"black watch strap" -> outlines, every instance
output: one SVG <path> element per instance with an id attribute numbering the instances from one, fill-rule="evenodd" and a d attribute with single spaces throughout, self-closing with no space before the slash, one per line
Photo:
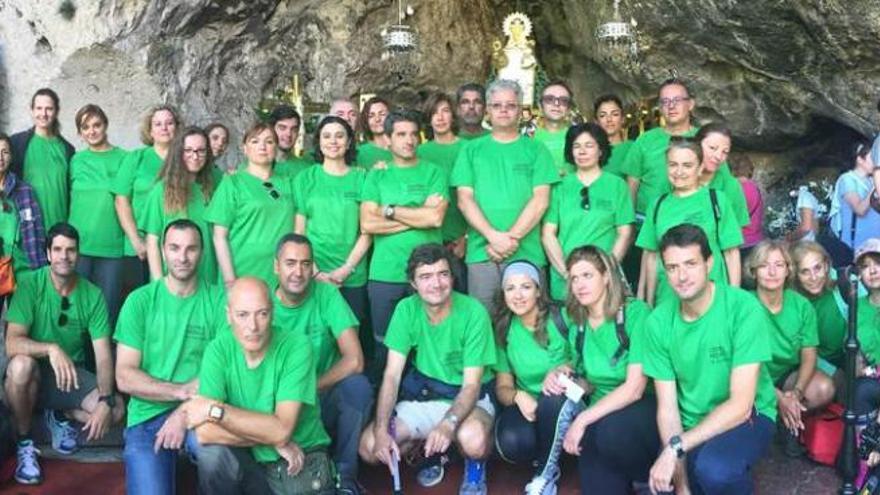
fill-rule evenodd
<path id="1" fill-rule="evenodd" d="M 108 395 L 104 395 L 99 397 L 98 400 L 100 402 L 105 402 L 111 409 L 115 407 L 116 403 L 115 401 L 115 397 L 112 393 Z"/>
<path id="2" fill-rule="evenodd" d="M 680 459 L 685 457 L 685 452 L 681 438 L 679 435 L 675 435 L 670 438 L 669 442 L 669 446 L 675 453 L 677 458 Z"/>

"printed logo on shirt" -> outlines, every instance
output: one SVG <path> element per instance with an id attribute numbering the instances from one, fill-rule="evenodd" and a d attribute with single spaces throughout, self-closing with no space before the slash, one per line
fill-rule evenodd
<path id="1" fill-rule="evenodd" d="M 722 346 L 713 346 L 708 349 L 708 356 L 711 364 L 727 363 L 731 360 L 726 348 Z"/>
<path id="2" fill-rule="evenodd" d="M 592 206 L 598 209 L 609 211 L 614 210 L 614 204 L 612 200 L 608 199 L 601 198 L 597 198 L 592 204 Z"/>
<path id="3" fill-rule="evenodd" d="M 358 200 L 358 196 L 359 196 L 357 191 L 345 191 L 343 194 L 343 199 L 350 200 L 354 200 L 354 201 Z"/>
<path id="4" fill-rule="evenodd" d="M 462 369 L 462 351 L 451 351 L 446 353 L 442 356 L 441 361 L 444 365 L 455 370 Z"/>
<path id="5" fill-rule="evenodd" d="M 519 162 L 514 164 L 513 164 L 512 168 L 514 173 L 531 176 L 533 172 L 534 168 L 534 164 L 529 162 Z"/>
<path id="6" fill-rule="evenodd" d="M 691 223 L 697 225 L 703 225 L 706 220 L 706 212 L 702 211 L 696 211 L 691 213 L 684 218 L 681 223 Z"/>
<path id="7" fill-rule="evenodd" d="M 427 193 L 427 185 L 423 184 L 407 184 L 405 188 L 406 193 L 410 195 L 417 196 L 423 195 Z"/>
<path id="8" fill-rule="evenodd" d="M 202 325 L 187 325 L 186 332 L 187 337 L 192 339 L 207 340 L 208 336 L 207 328 Z"/>

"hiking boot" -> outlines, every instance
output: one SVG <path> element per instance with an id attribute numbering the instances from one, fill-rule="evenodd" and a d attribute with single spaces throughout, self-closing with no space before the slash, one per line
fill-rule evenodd
<path id="1" fill-rule="evenodd" d="M 560 477 L 560 470 L 557 468 L 543 470 L 537 475 L 525 486 L 525 495 L 556 495 L 557 491 L 557 483 Z"/>
<path id="2" fill-rule="evenodd" d="M 424 459 L 420 466 L 416 476 L 417 481 L 420 486 L 427 488 L 435 486 L 442 482 L 445 475 L 445 471 L 446 457 L 441 454 L 436 454 Z"/>
<path id="3" fill-rule="evenodd" d="M 71 425 L 69 420 L 60 421 L 56 418 L 54 410 L 47 410 L 44 412 L 47 427 L 51 434 L 51 444 L 53 449 L 60 454 L 65 455 L 70 455 L 77 451 L 79 447 L 78 442 L 78 430 Z"/>
<path id="4" fill-rule="evenodd" d="M 38 455 L 40 452 L 35 446 L 32 440 L 28 439 L 17 442 L 17 463 L 14 478 L 19 484 L 32 485 L 38 484 L 42 482 L 42 475 L 40 466 L 38 460 Z"/>
<path id="5" fill-rule="evenodd" d="M 464 474 L 459 492 L 459 495 L 487 495 L 486 466 L 486 462 L 469 459 L 465 459 Z"/>

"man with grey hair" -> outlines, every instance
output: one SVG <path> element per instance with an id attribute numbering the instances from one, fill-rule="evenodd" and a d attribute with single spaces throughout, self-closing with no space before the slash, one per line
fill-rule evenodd
<path id="1" fill-rule="evenodd" d="M 357 130 L 358 108 L 349 98 L 336 98 L 331 103 L 328 115 L 336 116 L 345 120 L 356 133 Z"/>
<path id="2" fill-rule="evenodd" d="M 467 255 L 469 293 L 491 310 L 492 299 L 500 284 L 501 271 L 507 260 L 525 259 L 540 267 L 546 266 L 546 259 L 540 241 L 538 225 L 548 206 L 551 185 L 559 181 L 559 175 L 548 150 L 543 144 L 521 135 L 518 130 L 518 121 L 520 114 L 521 88 L 516 82 L 508 80 L 495 80 L 487 90 L 488 114 L 492 128 L 491 134 L 471 141 L 459 154 L 450 181 L 452 186 L 456 187 L 459 206 L 469 225 Z"/>
<path id="3" fill-rule="evenodd" d="M 459 138 L 466 140 L 474 139 L 488 134 L 488 130 L 483 127 L 483 121 L 485 114 L 485 88 L 479 84 L 471 82 L 464 84 L 458 88 L 456 95 L 457 109 L 456 113 L 459 120 Z"/>

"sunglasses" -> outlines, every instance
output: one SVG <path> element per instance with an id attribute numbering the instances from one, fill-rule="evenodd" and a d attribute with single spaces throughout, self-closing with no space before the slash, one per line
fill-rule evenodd
<path id="1" fill-rule="evenodd" d="M 66 295 L 61 298 L 61 312 L 59 316 L 58 322 L 58 326 L 66 326 L 69 320 L 66 311 L 70 310 L 71 304 L 69 299 Z"/>
<path id="2" fill-rule="evenodd" d="M 582 209 L 589 211 L 590 207 L 589 188 L 587 186 L 583 186 L 580 191 L 581 198 L 580 205 Z"/>
<path id="3" fill-rule="evenodd" d="M 265 187 L 269 194 L 271 198 L 276 200 L 280 198 L 280 193 L 277 191 L 272 183 L 267 181 L 268 182 L 264 182 L 261 184 Z"/>

